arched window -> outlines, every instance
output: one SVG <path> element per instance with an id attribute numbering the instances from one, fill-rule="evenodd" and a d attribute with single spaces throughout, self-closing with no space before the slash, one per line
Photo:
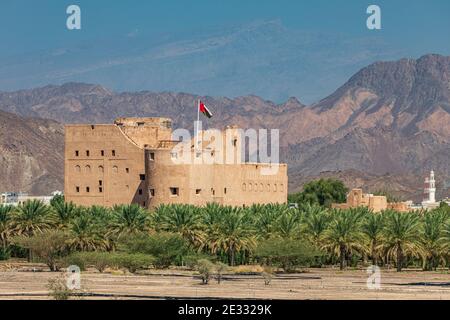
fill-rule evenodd
<path id="1" fill-rule="evenodd" d="M 117 173 L 118 171 L 118 166 L 113 166 L 112 169 L 113 173 Z"/>
<path id="2" fill-rule="evenodd" d="M 104 171 L 104 167 L 100 165 L 98 168 L 98 171 L 101 173 L 105 172 Z"/>
<path id="3" fill-rule="evenodd" d="M 275 182 L 273 189 L 274 192 L 278 191 L 277 190 L 277 185 Z"/>
<path id="4" fill-rule="evenodd" d="M 283 192 L 284 190 L 284 185 L 282 184 L 280 184 L 280 192 Z"/>
<path id="5" fill-rule="evenodd" d="M 252 191 L 252 183 L 249 183 L 248 187 L 248 191 Z"/>
<path id="6" fill-rule="evenodd" d="M 267 192 L 270 192 L 270 184 L 267 184 L 266 189 Z"/>
<path id="7" fill-rule="evenodd" d="M 75 172 L 81 172 L 81 167 L 78 165 L 76 165 L 75 168 Z"/>
<path id="8" fill-rule="evenodd" d="M 85 171 L 86 173 L 90 173 L 91 172 L 91 168 L 90 165 L 86 165 L 85 167 Z"/>
<path id="9" fill-rule="evenodd" d="M 245 191 L 246 191 L 246 183 L 243 183 L 242 186 L 242 190 Z"/>
<path id="10" fill-rule="evenodd" d="M 260 183 L 260 192 L 263 192 L 264 190 L 264 188 L 263 183 Z"/>

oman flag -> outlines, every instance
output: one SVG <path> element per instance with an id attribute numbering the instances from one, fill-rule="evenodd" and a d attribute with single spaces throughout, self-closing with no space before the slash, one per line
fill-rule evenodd
<path id="1" fill-rule="evenodd" d="M 205 115 L 206 117 L 210 118 L 212 117 L 212 113 L 210 111 L 202 101 L 199 101 L 199 111 Z"/>

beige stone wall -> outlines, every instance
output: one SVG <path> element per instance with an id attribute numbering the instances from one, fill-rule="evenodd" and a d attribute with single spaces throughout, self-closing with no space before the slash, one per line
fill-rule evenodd
<path id="1" fill-rule="evenodd" d="M 261 168 L 269 166 L 265 164 L 250 164 L 246 163 L 238 164 L 175 164 L 172 160 L 171 150 L 147 150 L 146 160 L 149 183 L 149 194 L 155 194 L 149 198 L 149 207 L 155 207 L 161 204 L 172 203 L 188 203 L 196 205 L 204 205 L 211 202 L 227 205 L 237 206 L 269 203 L 287 203 L 287 168 L 285 164 L 280 165 L 276 175 L 261 175 Z M 177 188 L 178 194 L 174 196 L 171 192 L 171 188 Z"/>
<path id="2" fill-rule="evenodd" d="M 65 195 L 66 201 L 71 201 L 77 204 L 86 206 L 95 205 L 111 206 L 119 204 L 137 203 L 141 205 L 147 205 L 146 186 L 146 181 L 140 179 L 145 175 L 144 150 L 132 143 L 128 139 L 116 125 L 66 125 L 65 130 Z"/>
<path id="3" fill-rule="evenodd" d="M 116 204 L 136 203 L 146 207 L 154 207 L 160 204 L 179 203 L 202 205 L 211 202 L 239 206 L 257 203 L 287 203 L 287 168 L 285 164 L 278 165 L 278 172 L 273 175 L 262 175 L 262 169 L 270 167 L 270 164 L 260 164 L 238 163 L 241 156 L 241 142 L 236 128 L 232 127 L 224 135 L 225 139 L 237 141 L 228 145 L 235 149 L 234 164 L 223 164 L 217 159 L 224 156 L 220 151 L 205 147 L 200 154 L 200 158 L 213 155 L 216 164 L 177 164 L 172 161 L 173 155 L 171 148 L 175 145 L 171 140 L 170 119 L 160 118 L 120 118 L 110 125 L 67 125 L 65 140 L 65 199 L 80 205 L 89 206 L 93 205 L 112 206 Z M 194 158 L 197 153 L 189 150 L 189 155 Z"/>

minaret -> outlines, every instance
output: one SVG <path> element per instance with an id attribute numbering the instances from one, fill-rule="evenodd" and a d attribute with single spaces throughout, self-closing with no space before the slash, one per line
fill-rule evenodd
<path id="1" fill-rule="evenodd" d="M 434 171 L 430 171 L 430 176 L 425 179 L 425 188 L 424 192 L 428 195 L 428 198 L 424 200 L 424 202 L 429 203 L 434 203 L 436 202 L 435 193 L 436 195 L 435 178 Z"/>
<path id="2" fill-rule="evenodd" d="M 431 203 L 435 203 L 436 201 L 435 195 L 436 191 L 435 184 L 435 180 L 434 171 L 432 171 L 430 172 L 429 185 L 429 202 Z"/>

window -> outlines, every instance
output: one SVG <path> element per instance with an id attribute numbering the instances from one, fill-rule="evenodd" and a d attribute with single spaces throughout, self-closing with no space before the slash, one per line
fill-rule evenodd
<path id="1" fill-rule="evenodd" d="M 196 189 L 196 195 L 200 195 L 201 193 L 201 189 Z"/>
<path id="2" fill-rule="evenodd" d="M 137 125 L 140 126 L 144 126 L 144 122 L 137 122 Z"/>
<path id="3" fill-rule="evenodd" d="M 86 156 L 89 157 L 90 155 L 90 151 L 88 150 L 86 150 Z"/>
<path id="4" fill-rule="evenodd" d="M 104 167 L 100 165 L 98 168 L 98 171 L 101 173 L 105 172 L 104 171 Z"/>
<path id="5" fill-rule="evenodd" d="M 75 156 L 78 157 L 79 156 L 79 152 L 77 149 L 75 152 Z"/>
<path id="6" fill-rule="evenodd" d="M 143 207 L 145 207 L 146 206 L 146 202 L 144 201 L 143 203 Z"/>
<path id="7" fill-rule="evenodd" d="M 246 191 L 246 185 L 244 182 L 242 185 L 242 190 L 245 191 Z"/>
<path id="8" fill-rule="evenodd" d="M 77 187 L 75 188 L 77 193 L 81 192 L 80 191 L 80 187 L 79 186 L 75 186 Z"/>
<path id="9" fill-rule="evenodd" d="M 155 160 L 155 156 L 154 152 L 150 152 L 149 155 L 149 160 L 154 161 Z"/>
<path id="10" fill-rule="evenodd" d="M 237 138 L 233 139 L 232 144 L 235 148 L 237 145 L 237 139 L 235 139 Z"/>
<path id="11" fill-rule="evenodd" d="M 102 186 L 102 180 L 99 180 L 99 186 Z"/>
<path id="12" fill-rule="evenodd" d="M 172 196 L 178 196 L 179 194 L 179 188 L 175 187 L 171 187 L 170 190 L 171 197 Z"/>
<path id="13" fill-rule="evenodd" d="M 252 184 L 250 183 L 249 182 L 248 191 L 252 191 Z"/>
<path id="14" fill-rule="evenodd" d="M 280 184 L 280 192 L 283 192 L 284 188 L 284 185 L 282 184 Z"/>
<path id="15" fill-rule="evenodd" d="M 89 193 L 90 191 L 90 187 L 86 187 L 86 192 Z"/>
<path id="16" fill-rule="evenodd" d="M 264 187 L 262 182 L 260 185 L 260 190 L 261 192 L 264 191 Z"/>
<path id="17" fill-rule="evenodd" d="M 138 192 L 139 195 L 142 195 L 143 193 L 142 189 L 139 189 Z"/>
<path id="18" fill-rule="evenodd" d="M 129 168 L 127 168 L 125 169 L 126 173 L 129 173 Z"/>
<path id="19" fill-rule="evenodd" d="M 116 154 L 115 150 L 112 150 L 112 156 L 115 156 Z"/>
<path id="20" fill-rule="evenodd" d="M 93 125 L 91 125 L 91 129 L 94 130 L 95 128 L 95 126 Z"/>
<path id="21" fill-rule="evenodd" d="M 85 171 L 86 173 L 90 173 L 91 172 L 91 168 L 90 165 L 86 165 L 85 167 Z"/>
<path id="22" fill-rule="evenodd" d="M 227 188 L 224 188 L 224 194 L 227 194 Z"/>
<path id="23" fill-rule="evenodd" d="M 105 154 L 104 150 L 101 150 L 100 154 L 101 152 L 101 156 L 104 156 Z"/>
<path id="24" fill-rule="evenodd" d="M 153 197 L 155 196 L 155 189 L 150 189 L 150 196 Z"/>
<path id="25" fill-rule="evenodd" d="M 82 171 L 81 170 L 81 167 L 78 165 L 75 166 L 75 171 L 78 172 Z"/>
<path id="26" fill-rule="evenodd" d="M 277 190 L 277 184 L 275 183 L 273 187 L 273 191 L 276 192 Z"/>
<path id="27" fill-rule="evenodd" d="M 145 174 L 140 174 L 139 176 L 141 181 L 145 181 Z"/>
<path id="28" fill-rule="evenodd" d="M 211 192 L 213 196 L 215 195 L 215 191 L 214 188 L 211 188 Z"/>
<path id="29" fill-rule="evenodd" d="M 113 166 L 112 171 L 113 169 L 113 173 L 117 173 L 118 171 L 118 167 L 117 166 Z"/>
<path id="30" fill-rule="evenodd" d="M 103 188 L 101 187 L 99 187 L 99 193 L 102 193 L 103 192 Z"/>
<path id="31" fill-rule="evenodd" d="M 170 154 L 172 159 L 177 159 L 178 158 L 178 154 L 175 152 L 171 152 Z"/>

